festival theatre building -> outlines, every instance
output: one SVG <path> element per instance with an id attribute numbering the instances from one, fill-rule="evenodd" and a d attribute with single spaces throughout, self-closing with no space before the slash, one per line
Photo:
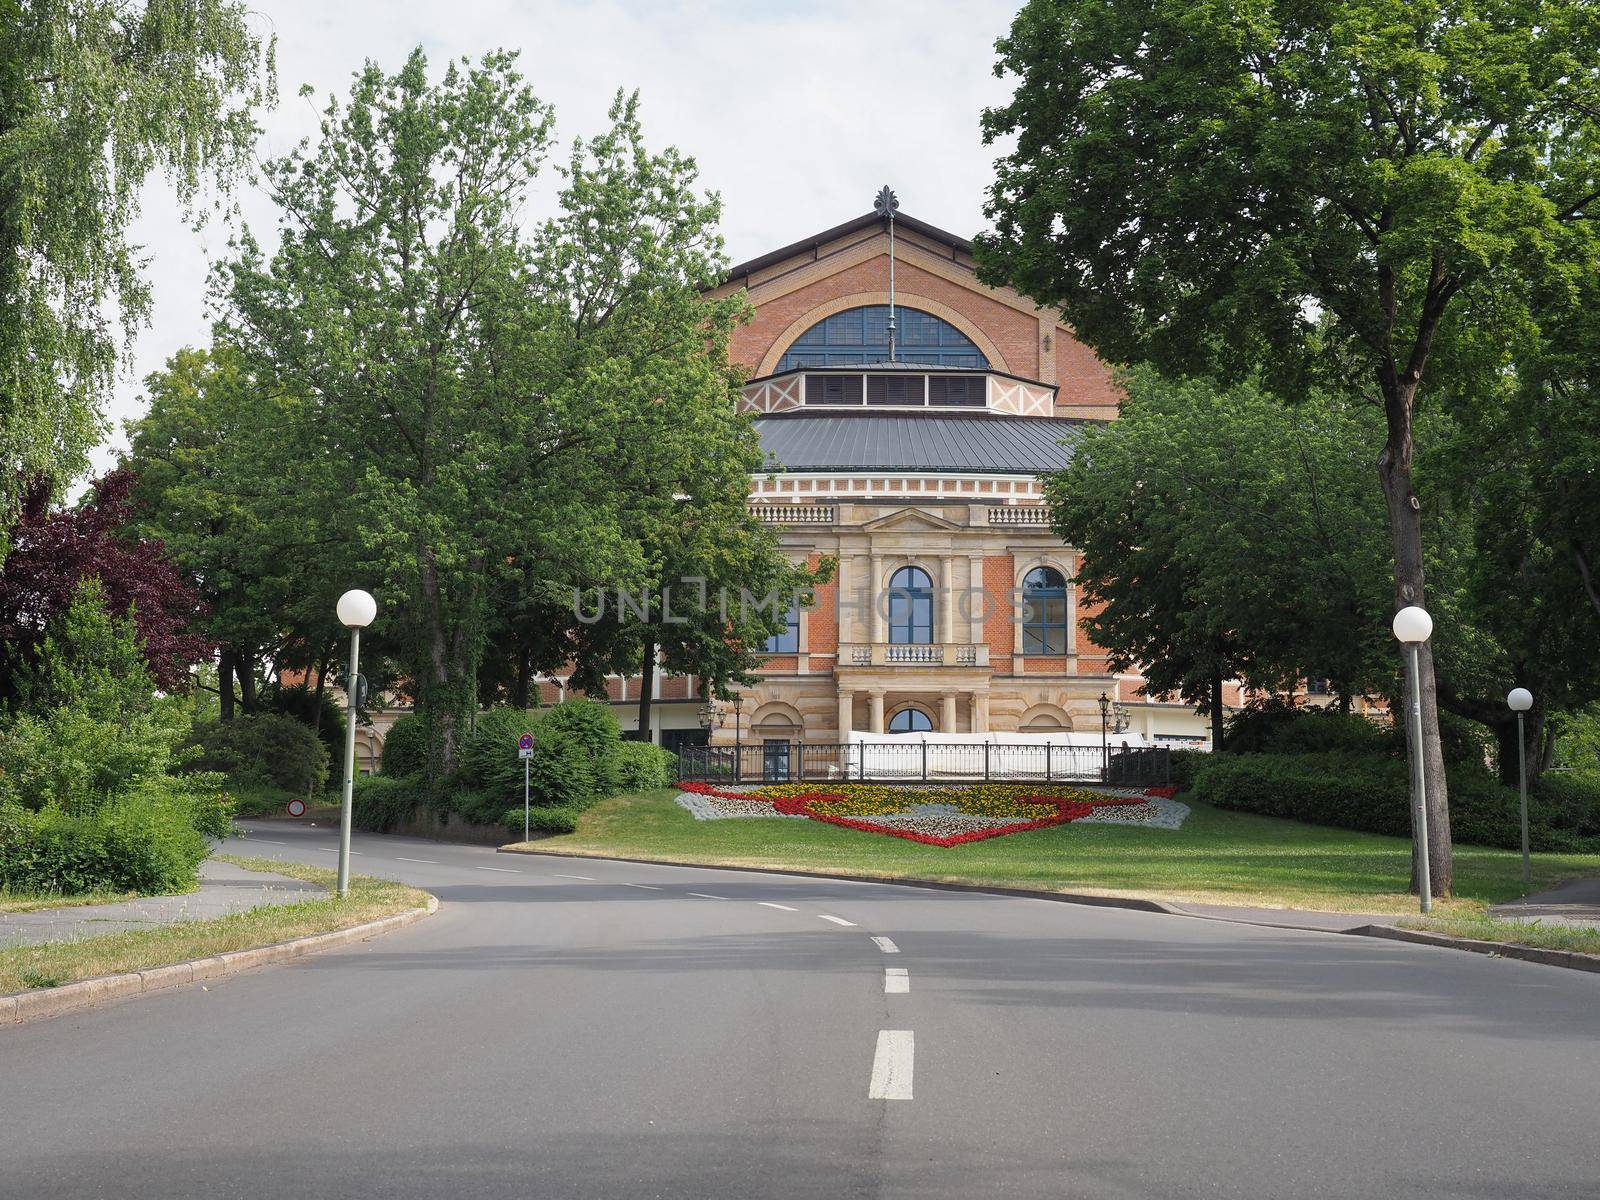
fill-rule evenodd
<path id="1" fill-rule="evenodd" d="M 776 530 L 795 561 L 836 560 L 837 574 L 770 644 L 758 677 L 710 736 L 715 744 L 840 743 L 857 734 L 1091 733 L 1099 741 L 1104 694 L 1118 741 L 1202 745 L 1207 724 L 1189 705 L 1146 698 L 1138 676 L 1114 673 L 1080 627 L 1085 612 L 1071 583 L 1077 555 L 1050 530 L 1040 476 L 1065 465 L 1084 424 L 1115 419 L 1119 399 L 1109 371 L 1054 314 L 1014 291 L 979 283 L 968 241 L 898 212 L 890 220 L 874 212 L 736 266 L 716 294 L 744 291 L 755 314 L 733 339 L 732 356 L 750 373 L 743 397 L 772 468 L 751 479 L 751 510 Z"/>

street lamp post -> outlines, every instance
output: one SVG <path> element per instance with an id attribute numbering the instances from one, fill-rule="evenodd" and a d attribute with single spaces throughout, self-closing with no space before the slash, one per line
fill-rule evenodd
<path id="1" fill-rule="evenodd" d="M 1411 689 L 1410 718 L 1410 741 L 1415 852 L 1421 912 L 1428 913 L 1432 907 L 1428 830 L 1425 791 L 1425 767 L 1422 743 L 1419 646 L 1431 636 L 1433 622 L 1427 612 L 1419 606 L 1406 606 L 1395 615 L 1392 625 L 1394 635 L 1407 648 Z"/>
<path id="2" fill-rule="evenodd" d="M 1518 732 L 1518 754 L 1521 848 L 1522 854 L 1523 881 L 1525 885 L 1531 884 L 1531 868 L 1529 848 L 1527 777 L 1525 761 L 1525 744 L 1524 715 L 1532 706 L 1533 698 L 1529 690 L 1519 687 L 1511 690 L 1507 696 L 1507 705 L 1516 713 Z"/>
<path id="3" fill-rule="evenodd" d="M 1102 692 L 1098 702 L 1101 720 L 1102 732 L 1102 781 L 1108 780 L 1109 771 L 1108 738 L 1108 725 L 1111 709 L 1111 701 L 1107 693 Z"/>
<path id="4" fill-rule="evenodd" d="M 742 775 L 742 695 L 736 692 L 733 699 L 734 711 L 735 757 L 735 782 L 741 782 Z"/>
<path id="5" fill-rule="evenodd" d="M 353 589 L 344 593 L 337 602 L 336 611 L 339 621 L 351 630 L 349 669 L 346 677 L 347 721 L 337 878 L 337 893 L 342 897 L 348 894 L 355 752 L 355 736 L 360 630 L 370 624 L 376 615 L 376 602 L 370 594 L 360 589 Z"/>

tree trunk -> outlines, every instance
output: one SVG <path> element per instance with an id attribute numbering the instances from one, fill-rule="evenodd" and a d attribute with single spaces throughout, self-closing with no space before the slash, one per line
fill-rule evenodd
<path id="1" fill-rule="evenodd" d="M 1424 604 L 1425 595 L 1420 504 L 1412 488 L 1412 405 L 1417 387 L 1415 381 L 1384 379 L 1388 441 L 1379 459 L 1379 476 L 1387 504 L 1395 566 L 1395 608 Z M 1435 676 L 1430 642 L 1419 646 L 1417 687 L 1422 719 L 1421 751 L 1424 771 L 1431 890 L 1436 897 L 1450 896 L 1453 883 L 1453 866 L 1447 790 L 1440 738 Z M 1418 888 L 1418 862 L 1413 862 L 1412 891 Z M 1409 654 L 1402 648 L 1402 672 L 1409 672 Z"/>
<path id="2" fill-rule="evenodd" d="M 257 693 L 254 655 L 239 651 L 235 658 L 235 669 L 239 679 L 241 705 L 245 716 L 254 716 L 259 714 L 259 705 Z"/>
<path id="3" fill-rule="evenodd" d="M 334 644 L 330 642 L 323 650 L 318 662 L 312 718 L 312 730 L 315 735 L 320 736 L 320 723 L 325 696 L 326 676 Z"/>
<path id="4" fill-rule="evenodd" d="M 532 646 L 524 645 L 520 651 L 517 670 L 513 686 L 512 705 L 521 710 L 528 710 L 531 690 L 532 662 Z"/>
<path id="5" fill-rule="evenodd" d="M 235 715 L 235 698 L 233 689 L 234 653 L 231 649 L 224 647 L 220 649 L 218 673 L 218 690 L 220 705 L 220 720 L 231 721 Z"/>
<path id="6" fill-rule="evenodd" d="M 642 657 L 640 694 L 638 699 L 636 740 L 646 742 L 654 742 L 651 730 L 652 698 L 655 673 L 656 643 L 652 640 L 645 644 Z"/>
<path id="7" fill-rule="evenodd" d="M 1214 674 L 1211 681 L 1210 714 L 1212 733 L 1212 751 L 1222 751 L 1225 723 L 1223 699 L 1223 678 L 1220 671 Z"/>

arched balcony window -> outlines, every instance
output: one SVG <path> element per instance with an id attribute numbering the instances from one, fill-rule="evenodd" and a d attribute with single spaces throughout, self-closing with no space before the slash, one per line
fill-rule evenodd
<path id="1" fill-rule="evenodd" d="M 895 712 L 888 723 L 888 733 L 931 732 L 933 727 L 930 718 L 920 710 L 907 707 Z"/>
<path id="2" fill-rule="evenodd" d="M 1028 572 L 1023 581 L 1023 608 L 1022 650 L 1024 655 L 1063 655 L 1067 653 L 1068 627 L 1066 581 L 1060 571 L 1050 567 L 1040 567 Z"/>
<path id="3" fill-rule="evenodd" d="M 927 644 L 932 642 L 933 602 L 931 577 L 923 569 L 914 566 L 900 568 L 891 576 L 888 595 L 889 639 L 891 644 Z"/>

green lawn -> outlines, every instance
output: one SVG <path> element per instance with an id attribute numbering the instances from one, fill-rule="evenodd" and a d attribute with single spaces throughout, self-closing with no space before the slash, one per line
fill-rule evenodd
<path id="1" fill-rule="evenodd" d="M 1182 901 L 1381 913 L 1415 912 L 1416 900 L 1404 892 L 1410 868 L 1408 841 L 1192 805 L 1192 813 L 1180 831 L 1075 823 L 945 848 L 808 821 L 751 819 L 696 821 L 674 802 L 674 789 L 608 799 L 585 814 L 577 832 L 525 844 L 538 852 L 643 858 L 1011 886 Z M 1456 853 L 1456 899 L 1435 905 L 1441 914 L 1472 915 L 1492 903 L 1521 896 L 1520 856 L 1513 852 L 1458 846 Z M 1534 855 L 1535 890 L 1572 876 L 1600 874 L 1600 855 Z"/>
<path id="2" fill-rule="evenodd" d="M 429 894 L 396 882 L 354 875 L 348 897 L 328 896 L 282 905 L 265 905 L 221 918 L 119 932 L 96 937 L 0 949 L 0 996 L 36 987 L 52 987 L 84 979 L 166 965 L 352 926 L 427 905 Z M 337 876 L 333 870 L 276 860 L 222 856 L 224 860 L 252 870 L 269 871 L 319 883 L 331 889 Z"/>

